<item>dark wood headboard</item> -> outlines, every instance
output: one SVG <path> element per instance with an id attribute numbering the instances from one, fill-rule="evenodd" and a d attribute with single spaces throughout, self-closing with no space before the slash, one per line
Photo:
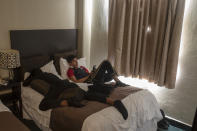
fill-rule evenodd
<path id="1" fill-rule="evenodd" d="M 11 30 L 10 32 L 11 48 L 14 49 L 19 50 L 20 54 L 21 64 L 22 69 L 25 69 L 25 71 L 30 71 L 35 68 L 38 68 L 42 66 L 51 60 L 52 56 L 57 53 L 76 51 L 77 49 L 77 29 L 53 29 L 51 30 Z M 23 79 L 24 71 L 21 71 L 21 68 L 15 71 L 15 76 L 20 78 L 19 82 Z"/>
<path id="2" fill-rule="evenodd" d="M 52 29 L 50 30 L 11 30 L 10 32 L 11 48 L 19 50 L 20 54 L 21 58 L 28 57 L 39 55 L 52 55 L 55 53 L 66 51 L 75 50 L 77 49 L 77 29 Z"/>

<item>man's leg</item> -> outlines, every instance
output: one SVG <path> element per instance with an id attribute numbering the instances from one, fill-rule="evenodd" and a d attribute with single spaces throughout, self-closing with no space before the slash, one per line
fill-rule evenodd
<path id="1" fill-rule="evenodd" d="M 102 62 L 99 66 L 94 72 L 95 73 L 92 73 L 90 77 L 93 82 L 103 83 L 107 81 L 106 80 L 110 81 L 111 80 L 115 77 L 113 76 L 117 74 L 116 73 L 111 65 L 109 61 L 106 60 Z"/>
<path id="2" fill-rule="evenodd" d="M 55 87 L 57 86 L 50 86 L 48 93 L 45 95 L 40 104 L 39 107 L 40 110 L 45 111 L 49 109 L 58 107 L 60 105 L 60 101 L 57 99 L 60 93 L 61 92 L 63 92 L 57 88 Z"/>
<path id="3" fill-rule="evenodd" d="M 116 81 L 116 85 L 119 86 L 127 86 L 127 85 L 121 82 L 118 78 L 118 76 L 116 72 L 113 68 L 110 62 L 106 60 L 102 62 L 96 70 L 90 77 L 91 77 L 91 81 L 94 83 L 102 83 L 110 81 L 113 79 Z"/>
<path id="4" fill-rule="evenodd" d="M 115 107 L 122 115 L 125 120 L 127 119 L 128 115 L 127 109 L 125 107 L 123 103 L 119 100 L 114 101 L 110 98 L 103 94 L 95 92 L 87 92 L 85 96 L 86 99 L 89 100 L 98 101 L 102 103 L 106 103 L 110 105 Z"/>
<path id="5" fill-rule="evenodd" d="M 62 107 L 69 106 L 80 107 L 84 106 L 84 105 L 80 103 L 80 102 L 73 98 L 62 99 L 58 99 L 59 96 L 62 91 L 58 92 L 54 91 L 55 90 L 50 90 L 49 94 L 48 92 L 47 94 L 41 102 L 39 106 L 39 109 L 43 111 L 47 111 L 46 110 L 62 106 Z"/>

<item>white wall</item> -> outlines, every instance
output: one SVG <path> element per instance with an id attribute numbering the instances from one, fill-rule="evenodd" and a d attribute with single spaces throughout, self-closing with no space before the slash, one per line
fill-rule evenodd
<path id="1" fill-rule="evenodd" d="M 9 31 L 9 30 L 13 30 L 18 29 L 16 30 L 27 29 L 63 29 L 70 28 L 68 29 L 74 28 L 76 27 L 75 22 L 76 24 L 75 17 L 75 0 L 0 0 L 0 49 L 5 49 L 10 48 Z"/>
<path id="2" fill-rule="evenodd" d="M 0 49 L 6 49 L 10 48 L 10 43 L 9 30 L 21 30 L 40 29 L 71 29 L 76 28 L 76 16 L 75 7 L 76 5 L 75 0 L 0 0 Z M 0 70 L 0 76 L 5 77 L 6 77 L 6 72 Z"/>

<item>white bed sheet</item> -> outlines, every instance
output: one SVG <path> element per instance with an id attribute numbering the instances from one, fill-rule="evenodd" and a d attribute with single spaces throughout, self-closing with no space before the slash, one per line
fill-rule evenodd
<path id="1" fill-rule="evenodd" d="M 159 106 L 154 96 L 148 90 L 144 90 L 128 96 L 124 99 L 122 100 L 126 107 L 128 111 L 129 115 L 128 119 L 125 121 L 120 114 L 115 108 L 111 107 L 106 108 L 98 112 L 91 115 L 87 118 L 86 119 L 83 124 L 82 131 L 92 131 L 93 128 L 94 130 L 95 131 L 145 131 L 144 128 L 147 131 L 156 131 L 157 127 L 156 123 L 162 118 L 161 114 L 159 110 Z M 35 91 L 29 87 L 22 87 L 23 112 L 25 113 L 24 116 L 34 121 L 38 126 L 40 128 L 45 131 L 51 130 L 49 128 L 49 124 L 50 120 L 51 110 L 45 111 L 40 111 L 38 107 L 41 100 L 42 100 L 43 96 Z M 95 121 L 97 122 L 92 122 Z"/>
<path id="2" fill-rule="evenodd" d="M 95 131 L 135 131 L 139 128 L 143 127 L 146 123 L 148 121 L 152 120 L 155 124 L 156 126 L 157 121 L 161 120 L 162 119 L 162 115 L 161 115 L 159 106 L 154 95 L 147 90 L 142 90 L 130 95 L 126 97 L 122 100 L 123 103 L 127 109 L 128 113 L 128 117 L 125 121 L 119 112 L 113 107 L 109 107 L 102 110 L 98 112 L 93 114 L 87 118 L 86 119 L 83 124 L 82 131 L 92 131 L 93 128 L 94 130 Z M 94 121 L 96 122 L 91 122 Z"/>
<path id="3" fill-rule="evenodd" d="M 8 107 L 7 107 L 3 104 L 1 100 L 0 101 L 0 112 L 6 111 L 11 112 Z"/>
<path id="4" fill-rule="evenodd" d="M 43 98 L 43 96 L 31 88 L 29 87 L 23 87 L 23 85 L 21 89 L 21 93 L 23 108 L 23 115 L 25 119 L 29 119 L 34 121 L 38 127 L 44 131 L 50 130 L 49 127 L 51 112 L 51 110 L 43 111 L 39 110 L 39 105 L 41 101 Z"/>

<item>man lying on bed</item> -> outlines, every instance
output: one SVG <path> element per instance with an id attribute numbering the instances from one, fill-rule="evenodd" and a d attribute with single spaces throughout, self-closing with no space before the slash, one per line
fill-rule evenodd
<path id="1" fill-rule="evenodd" d="M 68 78 L 74 82 L 79 83 L 93 83 L 93 87 L 92 85 L 90 89 L 89 87 L 89 91 L 91 88 L 93 91 L 98 91 L 96 92 L 99 93 L 106 92 L 106 88 L 102 87 L 103 83 L 111 81 L 113 78 L 116 82 L 116 85 L 114 86 L 120 86 L 122 87 L 127 86 L 127 85 L 123 83 L 119 80 L 116 72 L 113 68 L 110 62 L 106 60 L 101 63 L 97 69 L 93 69 L 93 70 L 90 74 L 87 68 L 82 66 L 78 67 L 78 64 L 76 56 L 72 55 L 71 55 L 67 57 L 67 62 L 69 63 L 70 67 L 67 73 Z M 166 119 L 162 119 L 164 120 L 159 123 L 159 124 L 162 129 L 167 129 L 169 125 L 166 121 Z M 164 118 L 165 118 L 165 114 L 164 114 L 163 110 L 161 110 L 163 117 Z M 100 88 L 99 92 L 98 89 L 98 88 Z"/>
<path id="2" fill-rule="evenodd" d="M 106 60 L 105 60 L 101 63 L 97 69 L 93 69 L 93 70 L 90 74 L 87 68 L 83 66 L 78 67 L 78 64 L 77 59 L 75 55 L 71 55 L 67 57 L 67 62 L 69 63 L 70 67 L 68 70 L 67 75 L 71 81 L 78 83 L 88 83 L 99 84 L 103 84 L 103 83 L 111 81 L 113 78 L 116 82 L 116 86 L 118 86 L 122 87 L 127 86 L 127 85 L 123 83 L 119 80 L 116 72 L 113 68 L 110 62 Z"/>
<path id="3" fill-rule="evenodd" d="M 83 91 L 82 89 L 78 87 L 79 86 L 74 83 L 72 83 L 67 80 L 62 80 L 60 79 L 56 76 L 50 73 L 43 72 L 39 69 L 35 69 L 37 70 L 32 71 L 30 76 L 25 80 L 23 84 L 24 86 L 28 86 L 32 81 L 37 79 L 42 80 L 48 83 L 50 86 L 48 93 L 45 95 L 39 106 L 39 109 L 44 111 L 49 109 L 54 108 L 61 106 L 69 106 L 80 107 L 84 106 L 84 105 L 80 103 L 83 99 L 98 101 L 104 103 L 106 103 L 115 107 L 122 115 L 125 120 L 127 119 L 128 115 L 128 113 L 125 107 L 121 101 L 119 100 L 114 101 L 107 96 L 109 96 L 109 92 L 107 93 L 96 92 L 91 90 L 88 90 L 88 92 Z M 110 89 L 110 85 L 109 88 L 106 84 L 106 90 Z"/>

